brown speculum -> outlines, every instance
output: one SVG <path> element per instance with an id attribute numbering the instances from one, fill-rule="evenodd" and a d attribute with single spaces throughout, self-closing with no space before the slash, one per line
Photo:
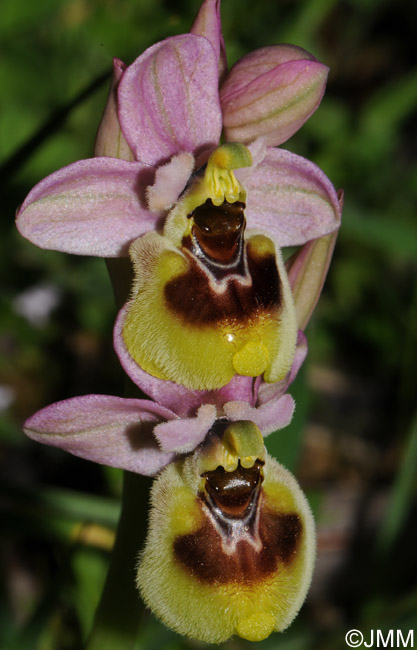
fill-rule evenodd
<path id="1" fill-rule="evenodd" d="M 231 264 L 238 258 L 245 225 L 245 219 L 244 212 L 245 204 L 241 202 L 229 203 L 225 201 L 219 206 L 215 206 L 209 198 L 204 204 L 196 208 L 188 217 L 193 218 L 192 236 L 204 255 L 213 261 L 222 264 Z"/>
<path id="2" fill-rule="evenodd" d="M 220 466 L 213 471 L 207 472 L 202 476 L 206 478 L 205 485 L 205 489 L 208 497 L 208 501 L 214 515 L 216 510 L 225 518 L 236 519 L 241 519 L 249 516 L 256 504 L 259 488 L 263 480 L 261 470 L 263 463 L 257 460 L 253 466 L 249 468 L 245 468 L 241 466 L 240 461 L 236 470 L 232 472 L 227 472 Z"/>
<path id="3" fill-rule="evenodd" d="M 296 558 L 303 531 L 303 525 L 299 514 L 295 512 L 286 513 L 273 510 L 262 500 L 261 488 L 263 480 L 262 470 L 263 462 L 257 460 L 252 468 L 244 468 L 239 464 L 235 471 L 227 472 L 221 467 L 201 475 L 205 480 L 204 490 L 198 495 L 209 511 L 203 519 L 201 526 L 193 532 L 176 537 L 173 543 L 173 551 L 175 560 L 196 579 L 204 583 L 220 585 L 233 583 L 244 584 L 259 583 L 276 571 L 280 563 L 288 565 Z"/>

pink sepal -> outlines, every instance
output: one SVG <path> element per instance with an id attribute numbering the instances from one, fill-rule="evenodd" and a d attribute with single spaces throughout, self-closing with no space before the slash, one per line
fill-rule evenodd
<path id="1" fill-rule="evenodd" d="M 104 395 L 87 395 L 66 400 L 48 406 L 31 416 L 24 424 L 24 431 L 31 438 L 41 443 L 61 448 L 77 456 L 99 463 L 146 475 L 153 475 L 173 459 L 174 454 L 161 451 L 153 435 L 153 429 L 159 422 L 175 418 L 175 413 L 149 400 L 123 398 Z"/>
<path id="2" fill-rule="evenodd" d="M 227 71 L 227 63 L 225 46 L 223 37 L 221 31 L 220 6 L 220 0 L 204 0 L 201 6 L 194 22 L 189 32 L 207 38 L 211 43 L 216 53 L 219 64 L 219 78 L 221 82 Z"/>
<path id="3" fill-rule="evenodd" d="M 104 157 L 78 161 L 50 175 L 33 188 L 18 211 L 16 224 L 21 234 L 35 244 L 43 248 L 52 249 L 76 254 L 112 257 L 127 255 L 130 243 L 139 236 L 156 227 L 159 215 L 147 210 L 145 202 L 145 189 L 153 179 L 153 171 L 143 164 Z"/>
<path id="4" fill-rule="evenodd" d="M 272 236 L 280 247 L 299 245 L 337 230 L 340 226 L 341 212 L 336 191 L 327 176 L 313 163 L 302 157 L 285 150 L 268 148 L 266 155 L 260 163 L 244 176 L 247 195 L 246 215 L 248 228 L 259 229 Z M 239 169 L 235 175 L 240 178 Z"/>
<path id="5" fill-rule="evenodd" d="M 186 34 L 167 39 L 150 47 L 126 69 L 119 86 L 119 119 L 125 137 L 137 159 L 151 165 L 161 164 L 180 152 L 192 152 L 195 156 L 207 149 L 213 149 L 218 143 L 222 128 L 221 113 L 218 95 L 218 60 L 212 45 L 207 39 L 193 34 Z"/>
<path id="6" fill-rule="evenodd" d="M 231 69 L 220 91 L 220 96 L 226 140 L 247 143 L 262 135 L 269 146 L 277 146 L 289 139 L 304 123 L 317 108 L 324 93 L 329 69 L 302 48 L 289 45 L 276 45 L 255 50 L 242 58 Z"/>
<path id="7" fill-rule="evenodd" d="M 113 62 L 113 76 L 106 105 L 103 114 L 96 136 L 94 146 L 94 156 L 107 156 L 130 161 L 134 161 L 134 156 L 127 143 L 122 133 L 119 122 L 118 115 L 117 90 L 121 78 L 127 66 L 120 60 L 114 57 Z"/>

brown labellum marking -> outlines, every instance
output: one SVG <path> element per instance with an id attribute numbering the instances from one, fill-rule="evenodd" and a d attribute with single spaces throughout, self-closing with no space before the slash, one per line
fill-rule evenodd
<path id="1" fill-rule="evenodd" d="M 198 264 L 195 258 L 190 255 L 190 264 L 187 272 L 167 283 L 164 289 L 166 307 L 187 324 L 204 326 L 229 319 L 243 324 L 266 313 L 277 311 L 281 305 L 282 297 L 281 283 L 274 255 L 258 256 L 253 248 L 248 245 L 246 252 L 242 246 L 243 253 L 246 257 L 246 273 L 239 274 L 237 266 L 229 270 L 225 267 L 217 270 L 206 265 L 214 280 L 220 279 L 227 284 L 223 291 L 216 291 L 216 285 Z"/>
<path id="2" fill-rule="evenodd" d="M 260 500 L 261 511 L 258 523 L 260 544 L 258 549 L 247 539 L 238 540 L 233 553 L 227 553 L 223 548 L 221 536 L 208 517 L 201 528 L 194 533 L 177 537 L 174 542 L 173 549 L 175 560 L 191 575 L 201 582 L 210 584 L 251 583 L 258 583 L 277 571 L 280 563 L 288 566 L 295 558 L 303 532 L 302 521 L 297 513 L 276 513 L 263 508 Z"/>
<path id="3" fill-rule="evenodd" d="M 227 472 L 223 467 L 219 466 L 216 470 L 202 474 L 206 479 L 205 488 L 207 492 L 209 502 L 225 516 L 235 519 L 244 517 L 249 514 L 250 509 L 255 503 L 257 490 L 263 479 L 261 472 L 262 463 L 258 461 L 250 468 L 243 468 L 239 462 L 238 468 L 232 472 Z"/>
<path id="4" fill-rule="evenodd" d="M 238 255 L 245 224 L 244 209 L 245 205 L 241 202 L 231 203 L 224 201 L 222 205 L 215 207 L 209 198 L 204 204 L 196 208 L 189 216 L 193 219 L 192 234 L 204 255 L 215 262 L 222 264 L 228 264 L 236 262 Z"/>

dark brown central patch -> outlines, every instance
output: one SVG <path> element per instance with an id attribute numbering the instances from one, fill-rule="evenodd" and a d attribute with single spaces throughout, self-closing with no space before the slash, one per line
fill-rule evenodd
<path id="1" fill-rule="evenodd" d="M 232 472 L 227 472 L 224 468 L 220 466 L 215 470 L 203 474 L 206 480 L 205 487 L 208 496 L 211 503 L 225 515 L 233 519 L 241 519 L 248 514 L 255 501 L 257 490 L 262 481 L 261 470 L 262 464 L 259 460 L 250 468 L 241 467 L 240 460 L 237 469 Z"/>
<path id="2" fill-rule="evenodd" d="M 239 250 L 240 241 L 243 234 L 245 224 L 244 205 L 241 201 L 232 204 L 225 201 L 219 206 L 214 206 L 209 198 L 204 204 L 196 208 L 190 215 L 194 222 L 192 232 L 203 254 L 210 259 L 222 264 L 228 264 L 235 260 Z"/>
<path id="3" fill-rule="evenodd" d="M 245 244 L 242 248 L 242 254 L 246 255 L 248 274 L 239 276 L 236 267 L 222 272 L 223 281 L 227 281 L 227 288 L 221 293 L 216 292 L 210 285 L 208 276 L 198 265 L 195 259 L 190 256 L 190 266 L 187 272 L 167 283 L 164 289 L 165 301 L 168 309 L 187 324 L 202 325 L 219 322 L 228 319 L 244 323 L 258 314 L 280 309 L 282 297 L 281 283 L 274 255 L 258 255 L 255 248 Z M 243 284 L 242 280 L 246 281 L 249 277 L 250 283 Z M 227 279 L 227 275 L 234 276 Z"/>
<path id="4" fill-rule="evenodd" d="M 220 536 L 210 521 L 206 519 L 204 525 L 194 533 L 176 538 L 173 545 L 174 557 L 187 571 L 201 582 L 213 584 L 223 584 L 236 582 L 246 584 L 259 582 L 276 571 L 280 562 L 288 566 L 295 558 L 302 534 L 302 521 L 297 513 L 279 514 L 263 508 L 260 515 L 259 526 L 259 534 L 262 546 L 258 552 L 247 540 L 242 540 L 237 543 L 235 552 L 231 555 L 227 555 L 222 548 Z"/>

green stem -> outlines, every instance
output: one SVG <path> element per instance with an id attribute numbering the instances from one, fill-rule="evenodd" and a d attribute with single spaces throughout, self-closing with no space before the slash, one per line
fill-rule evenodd
<path id="1" fill-rule="evenodd" d="M 97 609 L 93 626 L 90 636 L 87 642 L 85 650 L 133 650 L 139 627 L 141 623 L 144 607 L 135 585 L 137 556 L 145 538 L 147 523 L 147 514 L 151 479 L 125 471 L 124 477 L 123 498 L 122 507 L 115 544 L 112 552 L 108 574 L 99 605 Z"/>

